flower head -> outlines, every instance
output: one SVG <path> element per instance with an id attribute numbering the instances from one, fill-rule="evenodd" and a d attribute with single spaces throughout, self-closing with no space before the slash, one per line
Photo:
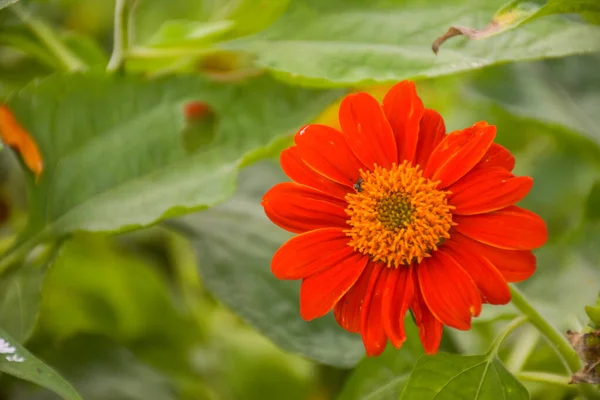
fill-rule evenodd
<path id="1" fill-rule="evenodd" d="M 278 279 L 302 279 L 300 295 L 300 314 L 306 321 L 321 317 L 333 309 L 337 322 L 348 331 L 360 333 L 368 355 L 379 355 L 389 340 L 398 349 L 405 340 L 404 317 L 410 309 L 418 327 L 425 352 L 432 354 L 438 351 L 444 325 L 463 330 L 470 329 L 472 317 L 480 314 L 482 303 L 505 304 L 511 300 L 508 283 L 526 280 L 535 270 L 536 260 L 531 250 L 544 244 L 547 239 L 546 225 L 538 215 L 514 205 L 531 191 L 532 178 L 513 176 L 514 158 L 506 148 L 494 143 L 496 128 L 481 121 L 468 128 L 446 134 L 444 121 L 437 112 L 424 108 L 412 82 L 404 81 L 391 88 L 380 105 L 370 94 L 358 93 L 346 96 L 340 105 L 339 116 L 341 131 L 322 125 L 307 125 L 295 135 L 295 144 L 281 153 L 281 166 L 292 181 L 276 185 L 264 195 L 262 204 L 268 217 L 281 228 L 298 234 L 283 245 L 274 256 L 270 268 Z"/>

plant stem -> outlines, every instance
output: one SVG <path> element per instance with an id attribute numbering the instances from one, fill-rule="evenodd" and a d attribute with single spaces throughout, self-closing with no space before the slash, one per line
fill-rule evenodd
<path id="1" fill-rule="evenodd" d="M 130 32 L 128 26 L 130 21 L 128 17 L 129 9 L 129 0 L 116 0 L 115 6 L 114 23 L 114 38 L 113 51 L 107 67 L 107 71 L 116 71 L 122 67 L 125 54 L 129 46 L 129 34 Z"/>
<path id="2" fill-rule="evenodd" d="M 32 16 L 27 12 L 18 4 L 14 4 L 10 8 L 23 22 L 26 26 L 27 25 L 34 35 L 38 37 L 53 54 L 67 71 L 77 71 L 84 70 L 88 67 L 60 41 L 50 27 L 42 20 Z"/>
<path id="3" fill-rule="evenodd" d="M 508 370 L 514 373 L 520 372 L 523 368 L 527 360 L 535 348 L 540 335 L 539 331 L 534 326 L 528 326 L 515 344 L 508 358 L 505 362 L 505 364 Z"/>
<path id="4" fill-rule="evenodd" d="M 491 351 L 490 349 L 489 355 L 492 357 L 496 357 L 498 353 L 499 349 L 501 345 L 508 336 L 522 325 L 528 321 L 528 319 L 526 316 L 522 316 L 516 318 L 508 324 L 500 334 L 496 338 L 492 344 Z"/>
<path id="5" fill-rule="evenodd" d="M 565 335 L 549 323 L 533 306 L 520 290 L 514 286 L 511 286 L 512 302 L 524 315 L 526 315 L 531 324 L 537 328 L 549 341 L 563 359 L 568 367 L 570 374 L 574 373 L 579 370 L 582 366 L 580 359 L 576 352 L 572 347 Z"/>
<path id="6" fill-rule="evenodd" d="M 520 372 L 515 375 L 519 380 L 524 381 L 552 384 L 570 388 L 575 389 L 575 387 L 569 386 L 569 378 L 559 375 L 550 373 L 542 372 L 527 371 L 525 372 Z"/>
<path id="7" fill-rule="evenodd" d="M 530 302 L 518 288 L 511 284 L 512 302 L 516 308 L 520 310 L 528 319 L 530 323 L 540 331 L 544 335 L 566 364 L 570 374 L 577 372 L 582 366 L 581 360 L 576 352 L 573 348 L 565 335 L 547 321 L 533 306 Z M 581 383 L 578 387 L 587 399 L 600 399 L 600 394 L 590 385 Z"/>

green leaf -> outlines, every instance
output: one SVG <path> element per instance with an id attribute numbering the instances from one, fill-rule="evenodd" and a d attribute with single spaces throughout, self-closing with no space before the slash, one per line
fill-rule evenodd
<path id="1" fill-rule="evenodd" d="M 8 275 L 4 276 L 0 280 L 0 327 L 13 337 L 20 342 L 24 342 L 28 339 L 32 332 L 36 322 L 39 310 L 41 290 L 47 267 L 44 265 L 34 263 L 30 264 L 25 264 Z"/>
<path id="2" fill-rule="evenodd" d="M 405 328 L 407 332 L 407 340 L 399 350 L 389 345 L 381 356 L 364 358 L 353 371 L 336 400 L 397 400 L 404 386 L 409 379 L 410 373 L 418 358 L 424 354 L 416 327 L 410 316 L 405 321 Z"/>
<path id="3" fill-rule="evenodd" d="M 496 357 L 484 355 L 480 356 L 464 356 L 439 353 L 435 356 L 426 356 L 419 359 L 399 400 L 417 399 L 422 400 L 434 399 L 481 400 L 489 399 L 494 400 L 499 398 L 515 400 L 529 400 L 529 395 L 526 389 L 515 377 L 511 375 Z"/>
<path id="4" fill-rule="evenodd" d="M 256 35 L 222 44 L 227 48 L 250 52 L 256 55 L 258 64 L 282 79 L 298 83 L 329 86 L 358 85 L 446 75 L 500 63 L 556 57 L 600 51 L 600 27 L 568 20 L 560 17 L 539 19 L 516 30 L 482 41 L 465 42 L 458 39 L 449 43 L 437 57 L 431 51 L 431 43 L 451 25 L 482 27 L 489 21 L 500 4 L 496 1 L 463 3 L 440 0 L 407 3 L 402 0 L 371 0 L 335 1 L 307 0 L 294 3 L 284 15 L 266 30 Z"/>
<path id="5" fill-rule="evenodd" d="M 44 359 L 56 366 L 69 381 L 78 389 L 81 396 L 86 400 L 172 400 L 176 398 L 173 386 L 167 377 L 138 358 L 122 344 L 97 335 L 81 335 L 61 343 L 59 349 L 54 346 L 47 346 L 41 349 Z M 13 383 L 8 388 L 9 397 L 12 389 L 16 395 L 13 397 L 30 400 L 48 400 L 57 398 L 28 385 L 20 385 Z M 196 397 L 202 399 L 208 397 Z"/>
<path id="6" fill-rule="evenodd" d="M 158 47 L 181 46 L 200 46 L 209 44 L 215 39 L 231 30 L 234 25 L 232 21 L 222 20 L 224 21 L 207 22 L 180 20 L 167 21 L 163 24 L 155 35 L 149 40 L 148 45 Z"/>
<path id="7" fill-rule="evenodd" d="M 91 75 L 57 75 L 35 82 L 16 94 L 9 102 L 16 116 L 39 145 L 44 161 L 44 171 L 36 183 L 29 175 L 30 211 L 30 243 L 52 235 L 60 235 L 75 231 L 97 231 L 112 232 L 135 229 L 165 218 L 212 206 L 223 201 L 233 192 L 237 173 L 240 166 L 269 155 L 269 149 L 279 138 L 296 130 L 339 96 L 340 92 L 327 92 L 285 87 L 265 77 L 236 84 L 214 83 L 198 77 L 176 77 L 150 81 L 144 78 Z M 206 147 L 193 152 L 186 151 L 182 136 L 185 125 L 183 106 L 190 101 L 204 101 L 214 110 L 218 126 L 214 139 Z"/>
<path id="8" fill-rule="evenodd" d="M 66 381 L 54 370 L 32 355 L 15 340 L 9 336 L 6 332 L 0 329 L 0 371 L 8 374 L 34 383 L 44 387 L 58 394 L 67 400 L 81 400 L 81 398 L 72 386 Z"/>
<path id="9" fill-rule="evenodd" d="M 585 307 L 586 313 L 590 319 L 596 326 L 598 328 L 600 328 L 600 294 L 599 294 L 595 305 L 593 306 L 587 306 Z"/>
<path id="10" fill-rule="evenodd" d="M 590 15 L 591 14 L 600 14 L 600 3 L 596 0 L 550 0 L 535 14 L 534 18 L 554 14 L 573 14 L 577 13 Z M 518 0 L 519 2 L 523 2 L 525 0 Z"/>
<path id="11" fill-rule="evenodd" d="M 0 9 L 7 7 L 19 1 L 20 0 L 0 0 Z"/>
<path id="12" fill-rule="evenodd" d="M 593 185 L 588 196 L 585 206 L 584 217 L 587 222 L 596 223 L 600 221 L 600 181 L 596 181 Z"/>
<path id="13" fill-rule="evenodd" d="M 279 281 L 271 274 L 270 267 L 271 258 L 276 250 L 290 236 L 267 219 L 260 204 L 262 196 L 272 185 L 286 179 L 276 166 L 265 162 L 244 170 L 240 177 L 240 186 L 236 195 L 224 205 L 175 221 L 174 225 L 191 236 L 196 250 L 200 272 L 206 287 L 226 305 L 282 348 L 293 353 L 300 354 L 323 363 L 340 367 L 350 367 L 356 364 L 365 353 L 359 336 L 348 333 L 338 326 L 331 314 L 308 323 L 299 316 L 299 282 Z"/>
<path id="14" fill-rule="evenodd" d="M 579 57 L 535 63 L 527 63 L 503 66 L 487 70 L 474 75 L 473 83 L 477 91 L 507 110 L 517 116 L 529 118 L 570 129 L 584 136 L 597 144 L 590 147 L 597 149 L 600 144 L 600 115 L 597 111 L 600 106 L 600 76 L 595 72 L 600 58 L 597 54 Z"/>
<path id="15" fill-rule="evenodd" d="M 152 335 L 161 337 L 162 346 L 154 351 L 154 355 L 166 350 L 172 359 L 179 356 L 179 350 L 200 337 L 193 324 L 179 312 L 173 303 L 164 277 L 153 268 L 146 259 L 135 253 L 125 251 L 114 243 L 113 239 L 99 234 L 77 234 L 66 242 L 48 274 L 43 287 L 39 329 L 49 333 L 59 342 L 80 334 L 103 334 L 121 343 L 136 341 L 142 342 L 141 338 Z"/>
<path id="16" fill-rule="evenodd" d="M 501 8 L 494 16 L 489 24 L 484 29 L 474 29 L 470 27 L 458 26 L 451 26 L 446 33 L 435 41 L 433 46 L 434 52 L 438 51 L 440 45 L 450 38 L 456 36 L 463 35 L 470 39 L 484 39 L 507 31 L 516 28 L 532 21 L 538 18 L 556 14 L 569 14 L 580 13 L 589 16 L 600 14 L 600 4 L 595 0 L 550 0 L 546 3 L 527 0 L 513 0 Z"/>
<path id="17" fill-rule="evenodd" d="M 226 2 L 219 0 L 217 2 L 220 6 L 212 15 L 212 19 L 226 19 L 235 22 L 233 29 L 226 35 L 232 38 L 252 34 L 257 32 L 265 28 L 281 16 L 291 2 L 291 0 L 273 0 L 256 2 L 255 0 L 233 0 Z"/>

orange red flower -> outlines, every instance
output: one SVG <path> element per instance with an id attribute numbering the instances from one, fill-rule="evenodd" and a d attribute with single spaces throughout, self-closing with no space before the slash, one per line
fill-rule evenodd
<path id="1" fill-rule="evenodd" d="M 538 215 L 514 205 L 527 195 L 533 184 L 532 178 L 512 175 L 515 160 L 508 150 L 494 142 L 497 128 L 481 121 L 468 128 L 446 134 L 444 121 L 436 111 L 424 108 L 412 82 L 404 81 L 390 88 L 381 105 L 367 93 L 350 94 L 342 100 L 339 111 L 340 131 L 324 125 L 306 125 L 295 136 L 295 145 L 283 151 L 280 159 L 283 170 L 292 181 L 278 184 L 265 194 L 262 202 L 266 215 L 278 226 L 297 235 L 281 246 L 272 259 L 271 271 L 279 279 L 302 280 L 300 292 L 300 314 L 306 321 L 318 318 L 333 310 L 337 321 L 343 329 L 361 334 L 367 355 L 380 355 L 389 340 L 398 349 L 406 339 L 404 325 L 405 315 L 410 310 L 420 333 L 420 338 L 426 352 L 432 354 L 438 351 L 444 325 L 462 330 L 470 329 L 472 317 L 480 315 L 482 303 L 505 304 L 511 300 L 508 282 L 522 281 L 532 275 L 537 262 L 531 250 L 543 245 L 547 239 L 547 227 Z"/>

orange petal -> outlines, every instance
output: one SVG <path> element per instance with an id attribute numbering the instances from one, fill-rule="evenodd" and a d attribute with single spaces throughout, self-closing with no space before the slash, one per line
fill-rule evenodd
<path id="1" fill-rule="evenodd" d="M 398 147 L 398 165 L 407 160 L 412 163 L 414 159 L 419 137 L 419 124 L 424 112 L 424 106 L 415 89 L 415 84 L 411 81 L 402 81 L 391 88 L 384 97 L 382 107 L 395 135 L 395 141 Z"/>
<path id="2" fill-rule="evenodd" d="M 390 271 L 384 264 L 377 262 L 370 262 L 374 264 L 375 271 L 371 274 L 371 279 L 368 286 L 362 307 L 361 316 L 361 333 L 367 356 L 376 356 L 381 354 L 384 350 L 386 346 L 387 340 L 382 320 L 382 299 L 386 281 L 387 275 Z"/>
<path id="3" fill-rule="evenodd" d="M 458 131 L 453 132 L 447 135 L 434 150 L 425 169 L 424 176 L 434 181 L 440 181 L 438 188 L 443 189 L 455 182 L 462 177 L 474 167 L 482 158 L 489 148 L 495 138 L 496 128 L 484 122 L 479 122 L 471 127 Z"/>
<path id="4" fill-rule="evenodd" d="M 476 249 L 469 246 L 468 239 L 456 232 L 450 240 L 446 241 L 440 251 L 444 252 L 453 258 L 470 276 L 478 287 L 483 301 L 492 304 L 507 304 L 511 298 L 509 287 L 504 277 L 492 263 L 482 255 L 478 253 Z"/>
<path id="5" fill-rule="evenodd" d="M 533 186 L 533 179 L 526 177 L 515 177 L 512 173 L 505 169 L 500 167 L 493 167 L 489 168 L 481 168 L 473 169 L 457 182 L 447 188 L 452 193 L 449 197 L 449 203 L 455 207 L 453 214 L 464 215 L 479 214 L 498 210 L 517 203 L 527 195 Z"/>
<path id="6" fill-rule="evenodd" d="M 425 167 L 433 151 L 443 139 L 447 133 L 443 119 L 440 114 L 433 110 L 429 109 L 425 109 L 420 123 L 418 143 L 417 144 L 415 158 L 413 164 L 421 166 L 421 169 Z"/>
<path id="7" fill-rule="evenodd" d="M 342 100 L 339 111 L 340 125 L 350 147 L 354 153 L 365 166 L 370 169 L 376 164 L 384 168 L 390 168 L 393 163 L 397 163 L 397 148 L 393 132 L 377 100 L 367 93 L 355 93 L 347 96 Z"/>
<path id="8" fill-rule="evenodd" d="M 356 333 L 360 332 L 360 322 L 362 305 L 366 295 L 367 290 L 372 274 L 374 270 L 373 263 L 368 263 L 368 265 L 354 285 L 335 306 L 334 311 L 335 318 L 340 326 L 348 331 Z M 378 268 L 376 272 L 380 272 Z"/>
<path id="9" fill-rule="evenodd" d="M 414 294 L 414 285 L 410 268 L 397 268 L 389 269 L 384 287 L 382 302 L 382 320 L 385 333 L 395 347 L 399 348 L 406 339 L 404 327 L 404 321 L 406 313 L 412 303 Z"/>
<path id="10" fill-rule="evenodd" d="M 464 269 L 452 258 L 438 250 L 432 257 L 424 259 L 417 267 L 418 278 L 421 292 L 427 306 L 436 318 L 444 324 L 462 330 L 470 329 L 472 316 L 478 316 L 481 310 L 481 297 L 476 285 Z"/>
<path id="11" fill-rule="evenodd" d="M 368 262 L 368 258 L 359 253 L 352 253 L 351 255 L 341 260 L 332 267 L 312 275 L 304 279 L 301 285 L 300 292 L 300 314 L 303 319 L 309 321 L 327 314 L 340 300 L 356 282 L 363 272 Z"/>
<path id="12" fill-rule="evenodd" d="M 334 266 L 342 260 L 348 257 L 354 253 L 353 249 L 347 245 L 348 239 L 341 228 L 326 228 L 311 231 L 295 236 L 282 245 L 273 256 L 271 263 L 271 272 L 279 279 L 283 279 L 292 280 L 304 278 L 311 275 Z"/>
<path id="13" fill-rule="evenodd" d="M 468 242 L 469 247 L 490 261 L 500 272 L 508 282 L 519 282 L 527 279 L 536 271 L 536 257 L 530 250 L 506 250 L 486 245 L 470 238 L 463 236 L 464 240 Z M 453 238 L 461 234 L 454 232 Z"/>
<path id="14" fill-rule="evenodd" d="M 270 220 L 280 227 L 294 233 L 301 233 L 315 229 L 331 227 L 347 227 L 348 216 L 345 212 L 345 203 L 338 199 L 306 186 L 291 182 L 285 182 L 276 185 L 263 196 L 262 204 L 266 214 Z"/>
<path id="15" fill-rule="evenodd" d="M 412 268 L 416 289 L 411 308 L 415 322 L 419 330 L 420 339 L 426 354 L 436 354 L 439 348 L 443 331 L 443 325 L 436 319 L 427 306 L 418 287 L 419 287 L 417 274 L 414 268 Z"/>
<path id="16" fill-rule="evenodd" d="M 34 175 L 38 178 L 41 174 L 43 170 L 43 160 L 41 154 L 35 141 L 22 125 L 19 124 L 14 115 L 6 105 L 0 105 L 0 137 L 5 144 L 15 149 L 21 156 L 25 164 Z"/>
<path id="17" fill-rule="evenodd" d="M 515 159 L 513 155 L 505 148 L 499 144 L 493 143 L 479 163 L 477 164 L 475 168 L 493 167 L 500 167 L 504 168 L 509 171 L 512 171 L 515 165 Z"/>
<path id="18" fill-rule="evenodd" d="M 348 145 L 346 139 L 342 133 L 330 127 L 323 125 L 312 124 L 306 126 L 297 133 L 294 140 L 299 150 L 300 155 L 304 162 L 317 172 L 333 181 L 352 188 L 360 176 L 360 170 L 366 168 L 356 157 Z"/>
<path id="19" fill-rule="evenodd" d="M 514 206 L 510 206 L 500 210 L 485 214 L 472 215 L 468 216 L 457 215 L 453 216 L 453 221 L 458 224 L 454 228 L 461 233 L 473 239 L 492 246 L 512 250 L 529 250 L 540 247 L 547 241 L 548 235 L 546 224 L 538 215 L 530 211 Z"/>
<path id="20" fill-rule="evenodd" d="M 305 185 L 343 200 L 348 193 L 354 190 L 350 188 L 332 181 L 315 171 L 305 164 L 301 157 L 297 146 L 293 146 L 282 151 L 280 157 L 281 166 L 284 172 L 289 178 L 298 183 Z"/>

